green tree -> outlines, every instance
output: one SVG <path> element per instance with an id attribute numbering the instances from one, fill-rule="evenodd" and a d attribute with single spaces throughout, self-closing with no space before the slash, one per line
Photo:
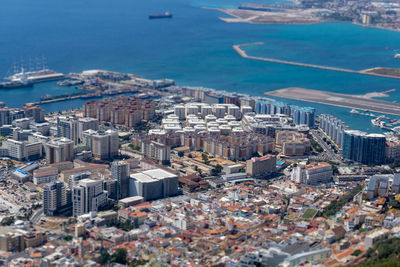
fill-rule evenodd
<path id="1" fill-rule="evenodd" d="M 202 153 L 202 159 L 204 163 L 204 164 L 208 164 L 209 162 L 209 158 L 207 154 L 206 153 Z"/>
<path id="2" fill-rule="evenodd" d="M 125 231 L 129 231 L 135 228 L 133 224 L 128 221 L 124 221 L 126 222 L 120 223 L 118 227 L 123 230 Z"/>
<path id="3" fill-rule="evenodd" d="M 143 266 L 149 261 L 141 260 L 136 260 L 132 261 L 129 265 L 129 267 Z"/>
<path id="4" fill-rule="evenodd" d="M 63 238 L 65 241 L 72 241 L 73 237 L 70 235 L 68 235 Z"/>
<path id="5" fill-rule="evenodd" d="M 118 211 L 120 208 L 121 207 L 117 205 L 116 204 L 113 208 L 114 211 Z"/>
<path id="6" fill-rule="evenodd" d="M 395 209 L 400 209 L 400 205 L 399 201 L 395 200 L 394 197 L 392 197 L 389 202 L 389 206 L 390 206 Z"/>
<path id="7" fill-rule="evenodd" d="M 340 210 L 341 210 L 344 205 L 352 200 L 356 194 L 357 195 L 362 189 L 362 186 L 359 184 L 349 192 L 347 193 L 338 200 L 334 200 L 323 210 L 322 215 L 323 216 L 326 218 L 330 216 L 334 215 Z"/>
<path id="8" fill-rule="evenodd" d="M 133 150 L 135 147 L 132 143 L 128 145 L 129 148 Z"/>
<path id="9" fill-rule="evenodd" d="M 10 169 L 14 167 L 14 163 L 10 160 L 8 161 L 7 162 L 7 168 Z"/>
<path id="10" fill-rule="evenodd" d="M 221 173 L 223 167 L 221 165 L 217 164 L 212 170 L 213 175 L 217 175 L 217 174 Z"/>
<path id="11" fill-rule="evenodd" d="M 362 251 L 358 249 L 356 250 L 352 253 L 352 255 L 357 257 L 358 256 L 360 255 Z"/>
<path id="12" fill-rule="evenodd" d="M 381 172 L 381 174 L 392 174 L 392 171 L 391 170 L 383 169 Z"/>
<path id="13" fill-rule="evenodd" d="M 400 254 L 400 238 L 389 238 L 391 239 L 383 240 L 378 242 L 368 249 L 365 255 L 366 260 L 355 266 L 364 267 L 370 266 L 373 267 L 377 266 L 388 267 L 396 267 L 400 266 L 399 258 Z"/>
<path id="14" fill-rule="evenodd" d="M 340 174 L 339 173 L 339 171 L 337 166 L 336 165 L 332 165 L 332 171 L 334 175 Z"/>
<path id="15" fill-rule="evenodd" d="M 130 135 L 126 135 L 120 138 L 124 141 L 129 141 L 130 139 Z"/>
<path id="16" fill-rule="evenodd" d="M 127 252 L 125 248 L 117 248 L 115 252 L 112 257 L 111 262 L 114 262 L 125 265 L 127 262 Z"/>
<path id="17" fill-rule="evenodd" d="M 183 151 L 179 151 L 178 154 L 179 157 L 183 157 L 184 156 L 184 152 Z"/>
<path id="18" fill-rule="evenodd" d="M 311 142 L 311 145 L 314 151 L 319 153 L 323 152 L 323 148 L 314 140 L 313 139 L 309 142 Z"/>
<path id="19" fill-rule="evenodd" d="M 202 174 L 202 170 L 198 168 L 197 164 L 194 168 L 195 171 L 199 173 L 200 176 Z"/>
<path id="20" fill-rule="evenodd" d="M 101 254 L 100 259 L 100 263 L 101 265 L 105 265 L 110 261 L 111 257 L 109 253 L 107 252 L 109 251 L 105 251 Z"/>
<path id="21" fill-rule="evenodd" d="M 4 226 L 8 226 L 14 223 L 15 222 L 15 218 L 12 216 L 8 217 L 3 218 L 2 222 L 1 220 L 1 224 Z"/>
<path id="22" fill-rule="evenodd" d="M 394 169 L 400 167 L 400 162 L 394 162 L 389 165 L 390 167 L 390 168 Z"/>

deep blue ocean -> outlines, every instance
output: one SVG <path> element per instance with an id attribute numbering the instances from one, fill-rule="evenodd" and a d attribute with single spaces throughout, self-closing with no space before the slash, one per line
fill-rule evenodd
<path id="1" fill-rule="evenodd" d="M 180 85 L 201 86 L 262 96 L 265 91 L 294 86 L 322 90 L 354 94 L 397 89 L 388 100 L 400 102 L 400 80 L 365 76 L 247 60 L 239 57 L 232 48 L 233 44 L 264 41 L 265 45 L 245 48 L 249 54 L 301 62 L 358 70 L 377 66 L 400 67 L 400 60 L 393 57 L 400 49 L 400 33 L 396 32 L 362 27 L 344 23 L 327 23 L 312 25 L 272 25 L 230 24 L 217 19 L 226 15 L 214 10 L 203 9 L 202 7 L 236 7 L 244 1 L 235 0 L 29 0 L 2 0 L 0 8 L 0 77 L 5 76 L 15 61 L 31 57 L 46 56 L 49 67 L 60 72 L 78 72 L 88 69 L 101 69 L 132 73 L 148 78 L 173 78 Z M 17 107 L 34 100 L 39 100 L 41 95 L 47 94 L 56 95 L 74 92 L 74 88 L 56 86 L 54 82 L 35 85 L 32 89 L 0 90 L 0 101 L 6 102 L 8 106 Z M 291 103 L 316 107 L 319 113 L 326 112 L 331 113 L 344 120 L 353 128 L 374 132 L 380 129 L 370 125 L 370 118 L 359 115 L 351 115 L 347 109 L 288 100 L 284 101 Z M 79 107 L 86 101 L 78 100 L 51 104 L 42 106 L 48 112 Z M 148 14 L 173 12 L 173 19 L 148 20 Z M 274 1 L 257 1 L 252 2 L 269 4 Z"/>

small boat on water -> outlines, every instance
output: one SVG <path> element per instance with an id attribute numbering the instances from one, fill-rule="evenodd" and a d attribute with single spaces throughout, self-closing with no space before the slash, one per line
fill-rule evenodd
<path id="1" fill-rule="evenodd" d="M 142 99 L 149 98 L 150 96 L 151 95 L 144 93 L 140 93 L 142 94 L 139 94 L 135 97 Z"/>
<path id="2" fill-rule="evenodd" d="M 394 55 L 394 58 L 400 58 L 400 53 L 398 53 Z"/>

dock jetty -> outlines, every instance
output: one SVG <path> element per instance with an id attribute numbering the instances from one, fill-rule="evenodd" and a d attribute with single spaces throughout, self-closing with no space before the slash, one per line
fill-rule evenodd
<path id="1" fill-rule="evenodd" d="M 310 68 L 326 70 L 333 71 L 348 73 L 365 75 L 382 77 L 389 78 L 400 79 L 400 71 L 393 71 L 398 69 L 388 68 L 384 68 L 378 67 L 360 71 L 341 68 L 333 67 L 318 65 L 296 62 L 269 58 L 261 57 L 250 56 L 241 48 L 248 46 L 259 45 L 263 45 L 263 42 L 255 42 L 253 43 L 249 43 L 243 44 L 233 45 L 233 49 L 242 57 L 246 59 L 282 64 Z"/>

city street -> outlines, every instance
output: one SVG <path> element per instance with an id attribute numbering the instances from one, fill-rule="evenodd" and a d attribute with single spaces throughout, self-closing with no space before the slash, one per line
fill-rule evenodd
<path id="1" fill-rule="evenodd" d="M 323 139 L 324 136 L 322 134 L 319 130 L 311 130 L 312 135 L 314 140 L 321 146 L 326 154 L 327 160 L 334 161 L 338 161 L 338 163 L 341 159 L 341 157 L 332 150 L 332 149 Z"/>
<path id="2" fill-rule="evenodd" d="M 43 208 L 42 208 L 38 210 L 32 215 L 32 216 L 30 221 L 34 224 L 36 224 L 40 219 L 44 213 L 43 212 Z"/>

